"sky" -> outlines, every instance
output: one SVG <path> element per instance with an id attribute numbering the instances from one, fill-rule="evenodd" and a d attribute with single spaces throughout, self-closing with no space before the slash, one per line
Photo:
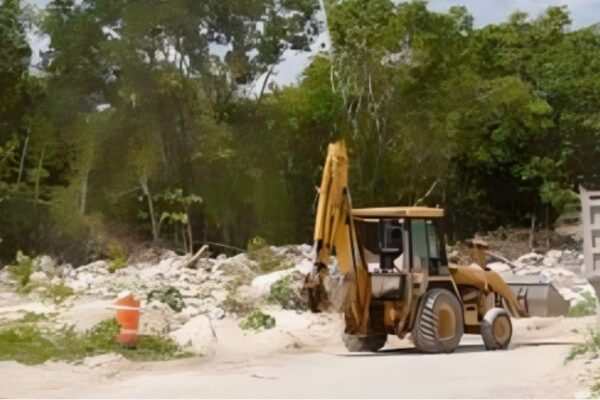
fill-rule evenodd
<path id="1" fill-rule="evenodd" d="M 600 0 L 428 0 L 428 9 L 443 12 L 456 5 L 464 5 L 474 17 L 475 27 L 481 27 L 493 23 L 504 22 L 512 12 L 519 10 L 527 12 L 530 16 L 535 17 L 544 11 L 549 6 L 567 5 L 571 13 L 572 27 L 576 29 L 600 22 Z M 322 34 L 311 48 L 312 52 L 299 52 L 284 54 L 284 61 L 278 65 L 270 79 L 279 86 L 293 84 L 298 81 L 300 75 L 304 69 L 308 65 L 322 41 L 327 39 Z M 32 37 L 30 41 L 34 51 L 34 61 L 38 50 L 47 48 L 47 42 L 40 38 L 36 39 Z M 45 6 L 50 0 L 27 0 L 41 6 Z M 255 83 L 255 88 L 261 87 L 265 76 L 261 76 Z"/>

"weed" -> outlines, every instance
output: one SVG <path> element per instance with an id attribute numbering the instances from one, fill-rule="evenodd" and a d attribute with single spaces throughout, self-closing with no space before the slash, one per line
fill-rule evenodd
<path id="1" fill-rule="evenodd" d="M 46 321 L 48 318 L 46 314 L 40 313 L 31 312 L 27 311 L 24 315 L 20 321 L 20 322 L 25 323 L 36 323 L 42 321 Z"/>
<path id="2" fill-rule="evenodd" d="M 276 320 L 271 316 L 260 311 L 261 310 L 256 310 L 249 315 L 242 321 L 239 324 L 240 328 L 244 330 L 256 330 L 254 331 L 267 330 L 273 328 L 276 324 Z"/>
<path id="3" fill-rule="evenodd" d="M 182 295 L 179 290 L 171 286 L 166 289 L 162 290 L 154 290 L 148 293 L 147 297 L 147 301 L 150 302 L 156 300 L 168 305 L 173 311 L 177 312 L 181 312 L 185 305 Z"/>
<path id="4" fill-rule="evenodd" d="M 236 293 L 238 288 L 245 285 L 249 285 L 252 281 L 252 278 L 248 276 L 235 276 L 227 281 L 224 287 L 228 292 L 234 294 Z"/>
<path id="5" fill-rule="evenodd" d="M 65 326 L 57 330 L 45 331 L 34 324 L 22 324 L 18 326 L 0 331 L 0 360 L 13 360 L 28 365 L 40 364 L 49 360 L 78 361 L 90 356 L 113 352 L 118 353 L 129 359 L 136 361 L 164 360 L 192 356 L 169 338 L 153 336 L 141 336 L 136 350 L 122 348 L 115 341 L 120 328 L 115 320 L 106 320 L 98 324 L 88 331 L 83 333 L 76 332 L 73 327 Z"/>
<path id="6" fill-rule="evenodd" d="M 600 374 L 597 374 L 594 379 L 594 383 L 591 388 L 591 397 L 594 398 L 600 398 Z"/>
<path id="7" fill-rule="evenodd" d="M 277 281 L 271 286 L 268 301 L 274 304 L 279 304 L 283 309 L 294 310 L 306 310 L 307 306 L 306 302 L 296 291 L 293 286 L 293 280 L 291 275 L 289 275 Z"/>
<path id="8" fill-rule="evenodd" d="M 108 268 L 108 272 L 113 273 L 123 268 L 127 267 L 127 256 L 125 251 L 122 246 L 115 244 L 111 244 L 113 245 L 109 245 L 107 249 L 109 258 Z"/>
<path id="9" fill-rule="evenodd" d="M 279 270 L 287 269 L 293 267 L 292 263 L 286 260 L 284 256 L 277 254 L 268 244 L 265 239 L 258 236 L 248 241 L 248 257 L 259 265 L 259 273 L 264 274 Z"/>
<path id="10" fill-rule="evenodd" d="M 62 283 L 54 285 L 46 285 L 47 290 L 44 292 L 46 297 L 47 297 L 57 304 L 61 303 L 66 299 L 75 294 L 72 288 Z"/>
<path id="11" fill-rule="evenodd" d="M 15 260 L 16 263 L 9 266 L 9 270 L 13 277 L 19 284 L 21 288 L 25 287 L 29 284 L 30 277 L 33 271 L 33 259 L 25 254 L 19 250 L 17 253 Z"/>
<path id="12" fill-rule="evenodd" d="M 254 310 L 254 306 L 250 302 L 238 301 L 235 295 L 231 293 L 227 295 L 226 299 L 221 302 L 219 306 L 226 312 L 242 316 L 249 314 L 250 312 Z"/>
<path id="13" fill-rule="evenodd" d="M 568 317 L 579 317 L 593 315 L 596 313 L 596 299 L 591 293 L 587 292 L 583 292 L 582 296 L 585 300 L 578 303 L 574 306 L 569 309 Z"/>
<path id="14" fill-rule="evenodd" d="M 600 352 L 600 331 L 596 329 L 589 328 L 587 337 L 585 342 L 581 344 L 578 344 L 572 347 L 570 352 L 565 361 L 568 362 L 573 360 L 579 357 L 584 355 L 588 355 L 592 358 L 597 358 Z"/>

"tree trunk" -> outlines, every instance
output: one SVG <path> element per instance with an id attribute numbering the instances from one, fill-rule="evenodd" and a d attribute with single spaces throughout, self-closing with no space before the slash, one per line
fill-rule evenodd
<path id="1" fill-rule="evenodd" d="M 83 176 L 82 185 L 81 183 L 80 202 L 80 215 L 85 215 L 87 198 L 88 190 L 88 183 L 89 171 L 86 171 L 84 175 Z"/>
<path id="2" fill-rule="evenodd" d="M 193 241 L 192 230 L 191 221 L 188 213 L 187 224 L 187 231 L 189 242 L 189 246 L 188 251 L 190 255 L 193 254 Z"/>
<path id="3" fill-rule="evenodd" d="M 550 248 L 550 237 L 549 218 L 549 206 L 550 205 L 546 204 L 545 209 L 545 222 L 546 242 L 546 249 L 549 250 Z"/>
<path id="4" fill-rule="evenodd" d="M 36 175 L 34 194 L 34 200 L 35 206 L 37 209 L 37 204 L 39 197 L 39 191 L 41 174 L 41 170 L 43 166 L 43 164 L 45 153 L 45 147 L 43 147 L 42 151 L 38 165 Z"/>
<path id="5" fill-rule="evenodd" d="M 154 248 L 156 249 L 158 242 L 158 228 L 155 215 L 154 208 L 153 200 L 148 187 L 147 180 L 140 177 L 139 183 L 143 192 L 147 199 L 147 204 L 152 226 L 153 244 Z"/>
<path id="6" fill-rule="evenodd" d="M 533 251 L 534 247 L 534 242 L 535 222 L 535 213 L 534 213 L 531 219 L 531 225 L 529 239 L 529 245 L 530 251 Z"/>
<path id="7" fill-rule="evenodd" d="M 21 182 L 23 173 L 25 160 L 28 148 L 29 137 L 29 133 L 25 141 L 24 145 L 20 162 L 20 166 L 19 171 L 17 182 L 17 186 L 19 186 Z"/>

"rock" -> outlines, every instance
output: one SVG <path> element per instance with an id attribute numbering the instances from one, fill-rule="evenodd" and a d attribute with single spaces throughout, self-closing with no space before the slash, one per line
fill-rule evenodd
<path id="1" fill-rule="evenodd" d="M 114 353 L 108 353 L 100 355 L 97 356 L 87 357 L 83 360 L 82 364 L 89 368 L 96 368 L 106 366 L 124 361 L 126 359 L 122 355 Z"/>
<path id="2" fill-rule="evenodd" d="M 140 320 L 140 333 L 144 334 L 163 335 L 170 331 L 176 315 L 176 313 L 167 305 L 158 301 L 153 301 L 144 307 Z"/>
<path id="3" fill-rule="evenodd" d="M 49 279 L 47 274 L 46 273 L 41 271 L 36 271 L 38 272 L 34 272 L 30 275 L 29 280 L 32 284 L 43 284 L 48 283 Z"/>
<path id="4" fill-rule="evenodd" d="M 558 250 L 549 250 L 546 255 L 547 257 L 552 258 L 557 260 L 560 259 L 563 253 L 562 251 Z"/>
<path id="5" fill-rule="evenodd" d="M 534 252 L 533 252 L 526 254 L 519 257 L 515 262 L 515 263 L 522 264 L 536 264 L 540 262 L 540 261 L 544 259 L 544 256 Z"/>
<path id="6" fill-rule="evenodd" d="M 223 309 L 216 307 L 218 308 L 214 308 L 210 313 L 210 318 L 213 320 L 219 320 L 224 318 L 225 316 L 225 312 Z"/>
<path id="7" fill-rule="evenodd" d="M 295 268 L 291 268 L 285 270 L 277 271 L 267 274 L 258 276 L 252 280 L 251 285 L 257 292 L 264 295 L 268 295 L 270 291 L 271 286 L 276 282 L 281 279 L 291 275 L 296 269 Z"/>
<path id="8" fill-rule="evenodd" d="M 572 306 L 573 306 L 580 302 L 585 300 L 580 294 L 576 293 L 570 289 L 568 288 L 562 288 L 558 290 L 560 294 L 565 300 L 570 301 L 571 305 Z"/>
<path id="9" fill-rule="evenodd" d="M 98 274 L 105 275 L 109 274 L 108 267 L 109 267 L 107 262 L 103 260 L 99 260 L 101 261 L 96 261 L 81 267 L 77 269 L 78 274 L 79 273 L 86 272 L 94 274 Z"/>
<path id="10" fill-rule="evenodd" d="M 549 257 L 545 257 L 542 262 L 543 265 L 547 267 L 552 267 L 555 265 L 557 260 L 554 258 Z"/>
<path id="11" fill-rule="evenodd" d="M 213 330 L 210 318 L 205 315 L 199 315 L 190 320 L 178 329 L 170 333 L 169 336 L 177 343 L 181 346 L 192 350 L 203 355 L 213 355 L 216 351 L 215 347 L 217 343 L 217 338 L 215 333 Z"/>
<path id="12" fill-rule="evenodd" d="M 50 276 L 56 274 L 57 262 L 52 258 L 46 255 L 42 255 L 35 260 L 35 267 L 40 271 Z"/>
<path id="13" fill-rule="evenodd" d="M 6 269 L 2 269 L 4 270 L 0 270 L 0 283 L 7 284 L 11 283 L 13 281 L 11 273 Z"/>
<path id="14" fill-rule="evenodd" d="M 55 276 L 55 277 L 51 279 L 50 284 L 54 286 L 56 286 L 62 284 L 62 279 L 57 276 Z"/>
<path id="15" fill-rule="evenodd" d="M 309 259 L 305 259 L 300 262 L 295 266 L 295 270 L 299 272 L 303 275 L 305 275 L 309 273 L 313 270 L 313 262 Z"/>
<path id="16" fill-rule="evenodd" d="M 224 301 L 227 297 L 229 293 L 227 290 L 223 289 L 219 289 L 211 291 L 211 295 L 216 301 L 220 302 Z"/>

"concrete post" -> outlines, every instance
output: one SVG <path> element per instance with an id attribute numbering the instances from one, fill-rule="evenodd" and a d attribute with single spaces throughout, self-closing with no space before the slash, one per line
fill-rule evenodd
<path id="1" fill-rule="evenodd" d="M 584 260 L 584 272 L 588 280 L 593 287 L 596 293 L 596 297 L 600 299 L 600 191 L 588 191 L 580 185 L 580 196 L 582 208 L 583 238 Z"/>

